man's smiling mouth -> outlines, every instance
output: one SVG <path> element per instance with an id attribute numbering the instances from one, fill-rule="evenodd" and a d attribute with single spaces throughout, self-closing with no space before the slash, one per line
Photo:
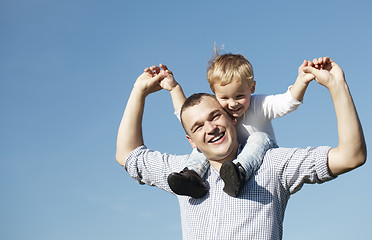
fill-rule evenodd
<path id="1" fill-rule="evenodd" d="M 221 133 L 217 136 L 208 141 L 208 143 L 212 143 L 216 142 L 222 138 L 224 137 L 225 133 L 226 132 L 223 132 Z"/>

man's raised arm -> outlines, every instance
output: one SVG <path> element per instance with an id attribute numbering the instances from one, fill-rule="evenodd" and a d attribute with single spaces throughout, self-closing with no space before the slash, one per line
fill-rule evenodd
<path id="1" fill-rule="evenodd" d="M 121 166 L 125 166 L 126 161 L 127 157 L 131 151 L 140 146 L 144 144 L 142 132 L 142 120 L 144 109 L 145 99 L 147 95 L 153 92 L 157 91 L 161 89 L 159 82 L 164 78 L 163 74 L 155 74 L 149 69 L 151 68 L 146 68 L 144 72 L 137 79 L 135 83 L 127 103 L 120 125 L 118 132 L 117 141 L 116 159 Z"/>
<path id="2" fill-rule="evenodd" d="M 365 141 L 362 128 L 347 84 L 342 69 L 337 64 L 327 57 L 312 60 L 316 67 L 321 65 L 320 69 L 309 67 L 304 67 L 304 72 L 311 73 L 316 77 L 316 81 L 327 88 L 330 92 L 334 105 L 337 119 L 338 127 L 339 142 L 337 147 L 331 149 L 328 155 L 328 166 L 332 174 L 336 176 L 354 169 L 364 164 L 365 163 L 367 154 Z"/>

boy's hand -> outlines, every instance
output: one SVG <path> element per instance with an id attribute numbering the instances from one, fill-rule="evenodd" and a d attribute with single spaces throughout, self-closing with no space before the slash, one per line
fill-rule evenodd
<path id="1" fill-rule="evenodd" d="M 305 73 L 303 70 L 304 68 L 310 66 L 308 65 L 312 65 L 312 63 L 305 60 L 300 66 L 298 69 L 298 76 L 295 82 L 290 89 L 291 94 L 293 98 L 299 101 L 303 101 L 303 98 L 307 88 L 309 84 L 315 77 L 313 74 L 309 73 Z"/>
<path id="2" fill-rule="evenodd" d="M 164 89 L 170 91 L 172 91 L 178 84 L 174 78 L 173 73 L 169 70 L 168 69 L 166 65 L 162 64 L 160 64 L 158 68 L 158 66 L 153 66 L 144 70 L 148 72 L 148 73 L 155 77 L 156 76 L 161 75 L 162 80 L 159 82 L 159 86 Z"/>
<path id="3" fill-rule="evenodd" d="M 316 77 L 312 74 L 310 73 L 306 73 L 302 70 L 306 67 L 309 66 L 314 66 L 313 62 L 311 62 L 304 60 L 304 61 L 298 69 L 298 76 L 296 81 L 300 81 L 304 83 L 304 84 L 308 84 Z"/>
<path id="4" fill-rule="evenodd" d="M 169 90 L 167 91 L 172 91 L 178 84 L 178 83 L 175 79 L 173 75 L 172 71 L 168 70 L 167 66 L 163 64 L 158 65 L 161 67 L 163 73 L 164 72 L 166 76 L 160 83 L 160 86 L 164 89 Z"/>
<path id="5" fill-rule="evenodd" d="M 344 74 L 341 68 L 332 60 L 328 57 L 324 57 L 322 58 L 314 59 L 311 65 L 313 66 L 307 66 L 302 69 L 306 73 L 310 73 L 314 75 L 317 82 L 326 87 L 329 89 L 331 87 L 335 84 L 345 81 Z"/>

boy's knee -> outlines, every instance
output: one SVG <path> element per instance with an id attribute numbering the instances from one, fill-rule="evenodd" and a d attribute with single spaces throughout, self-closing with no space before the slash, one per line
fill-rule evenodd
<path id="1" fill-rule="evenodd" d="M 266 141 L 270 141 L 271 140 L 269 135 L 267 133 L 263 132 L 255 132 L 251 134 L 249 138 L 249 139 L 254 140 Z"/>
<path id="2" fill-rule="evenodd" d="M 263 145 L 267 147 L 268 148 L 273 148 L 277 147 L 277 146 L 274 140 L 272 140 L 270 136 L 267 133 L 263 132 L 255 132 L 251 134 L 247 141 L 247 145 L 248 143 L 253 144 L 257 144 L 262 146 Z"/>

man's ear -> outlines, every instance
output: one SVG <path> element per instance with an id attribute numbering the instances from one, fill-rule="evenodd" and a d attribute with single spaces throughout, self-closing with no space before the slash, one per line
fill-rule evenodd
<path id="1" fill-rule="evenodd" d="M 197 147 L 193 141 L 190 136 L 186 135 L 186 137 L 192 147 L 193 148 L 197 148 Z"/>
<path id="2" fill-rule="evenodd" d="M 251 88 L 251 93 L 252 95 L 255 91 L 255 89 L 256 81 L 254 81 Z"/>

